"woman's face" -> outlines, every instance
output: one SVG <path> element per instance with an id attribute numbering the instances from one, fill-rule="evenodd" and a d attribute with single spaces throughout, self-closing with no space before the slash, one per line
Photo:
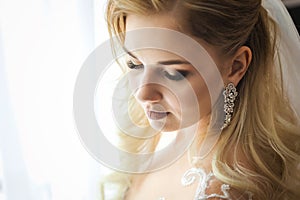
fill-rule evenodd
<path id="1" fill-rule="evenodd" d="M 130 69 L 129 76 L 130 83 L 135 88 L 134 95 L 137 100 L 143 108 L 148 119 L 151 125 L 154 129 L 162 129 L 162 131 L 173 131 L 195 124 L 203 117 L 209 115 L 211 108 L 210 96 L 207 87 L 203 78 L 193 66 L 186 60 L 180 56 L 170 52 L 157 49 L 143 49 L 132 52 L 128 52 L 127 59 L 127 64 Z M 153 15 L 149 16 L 129 15 L 126 21 L 126 31 L 150 27 L 165 28 L 179 31 L 179 27 L 170 15 Z M 203 41 L 196 40 L 203 46 L 213 59 L 217 66 L 222 66 L 223 60 L 219 58 L 217 50 Z M 197 113 L 199 109 L 200 117 Z M 126 37 L 125 42 L 126 45 Z"/>

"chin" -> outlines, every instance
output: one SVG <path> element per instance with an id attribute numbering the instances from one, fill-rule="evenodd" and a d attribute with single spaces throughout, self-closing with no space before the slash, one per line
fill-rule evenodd
<path id="1" fill-rule="evenodd" d="M 149 120 L 151 127 L 156 130 L 162 132 L 173 132 L 179 130 L 180 128 L 179 124 L 181 123 L 176 122 L 170 123 L 166 122 L 166 123 L 163 121 L 155 121 Z"/>

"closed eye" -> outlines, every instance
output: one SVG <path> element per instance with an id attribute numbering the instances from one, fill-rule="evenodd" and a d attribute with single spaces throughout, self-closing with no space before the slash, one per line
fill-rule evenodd
<path id="1" fill-rule="evenodd" d="M 183 80 L 189 73 L 188 71 L 182 70 L 176 70 L 174 74 L 172 74 L 166 71 L 164 71 L 164 74 L 167 78 L 171 80 L 178 81 Z"/>
<path id="2" fill-rule="evenodd" d="M 127 61 L 127 66 L 131 69 L 142 69 L 144 67 L 143 64 L 137 64 L 133 63 L 130 59 L 130 61 Z"/>

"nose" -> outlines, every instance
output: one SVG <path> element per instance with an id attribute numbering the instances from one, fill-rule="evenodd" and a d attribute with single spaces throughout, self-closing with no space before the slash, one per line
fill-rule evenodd
<path id="1" fill-rule="evenodd" d="M 145 103 L 146 102 L 159 102 L 163 97 L 162 91 L 161 88 L 162 87 L 159 83 L 157 79 L 155 74 L 150 72 L 145 72 L 142 78 L 139 82 L 139 86 L 136 91 L 135 96 L 136 97 L 138 101 Z"/>
<path id="2" fill-rule="evenodd" d="M 141 102 L 150 102 L 154 103 L 155 102 L 159 102 L 162 98 L 162 94 L 160 90 L 160 86 L 158 84 L 154 83 L 147 83 L 149 84 L 145 84 L 139 87 L 136 92 L 136 98 Z"/>

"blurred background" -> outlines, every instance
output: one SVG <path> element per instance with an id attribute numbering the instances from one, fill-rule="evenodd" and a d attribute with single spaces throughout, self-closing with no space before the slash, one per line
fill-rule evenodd
<path id="1" fill-rule="evenodd" d="M 108 39 L 104 18 L 104 11 L 106 0 L 29 0 L 25 1 L 19 0 L 0 0 L 0 200 L 91 200 L 99 198 L 99 183 L 101 176 L 108 171 L 90 156 L 80 142 L 73 120 L 73 93 L 75 81 L 82 64 L 89 54 L 100 44 Z M 296 0 L 284 0 L 299 30 L 300 24 L 300 1 Z"/>
<path id="2" fill-rule="evenodd" d="M 288 10 L 296 25 L 298 32 L 299 34 L 300 32 L 300 0 L 283 0 L 283 1 L 285 4 Z"/>
<path id="3" fill-rule="evenodd" d="M 104 18 L 104 11 L 106 0 L 0 0 L 0 200 L 88 200 L 97 199 L 100 178 L 104 168 L 90 156 L 83 146 L 77 134 L 73 118 L 73 93 L 76 77 L 83 63 L 90 53 L 100 44 L 108 38 Z"/>

